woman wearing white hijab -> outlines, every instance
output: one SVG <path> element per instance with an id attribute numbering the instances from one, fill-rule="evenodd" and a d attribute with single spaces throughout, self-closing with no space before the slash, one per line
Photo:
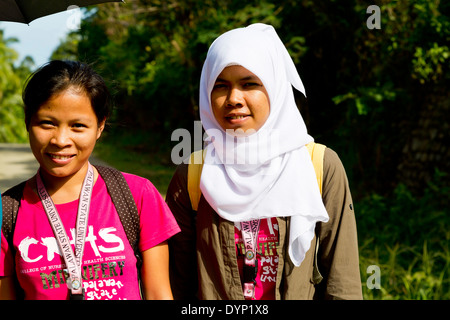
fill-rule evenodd
<path id="1" fill-rule="evenodd" d="M 183 231 L 170 242 L 171 258 L 171 283 L 175 298 L 226 299 L 300 299 L 324 298 L 361 299 L 361 291 L 355 221 L 347 179 L 340 160 L 332 150 L 326 149 L 324 160 L 323 200 L 320 192 L 311 158 L 305 145 L 313 141 L 296 106 L 292 87 L 305 94 L 304 87 L 291 58 L 272 26 L 261 24 L 255 24 L 248 27 L 231 30 L 215 40 L 209 49 L 200 80 L 200 117 L 208 138 L 200 182 L 202 196 L 196 214 L 192 209 L 186 185 L 187 166 L 183 164 L 179 166 L 170 184 L 166 200 Z M 311 245 L 316 239 L 316 233 L 320 235 L 319 267 L 324 279 L 319 283 L 312 283 L 314 255 Z"/>

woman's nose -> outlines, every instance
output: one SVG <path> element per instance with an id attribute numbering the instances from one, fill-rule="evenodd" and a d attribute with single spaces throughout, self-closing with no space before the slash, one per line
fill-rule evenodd
<path id="1" fill-rule="evenodd" d="M 70 144 L 70 130 L 69 132 L 68 128 L 61 128 L 61 127 L 56 130 L 55 131 L 53 136 L 50 142 L 55 145 L 61 148 L 62 148 Z"/>
<path id="2" fill-rule="evenodd" d="M 238 106 L 243 106 L 244 104 L 244 96 L 242 91 L 238 88 L 231 88 L 231 89 L 228 96 L 227 106 L 233 106 L 231 107 Z"/>

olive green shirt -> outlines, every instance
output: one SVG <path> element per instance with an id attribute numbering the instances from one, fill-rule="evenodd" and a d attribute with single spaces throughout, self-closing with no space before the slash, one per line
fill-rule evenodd
<path id="1" fill-rule="evenodd" d="M 308 299 L 362 299 L 362 289 L 360 276 L 357 237 L 356 224 L 351 195 L 345 170 L 337 154 L 327 147 L 324 157 L 323 188 L 322 197 L 330 220 L 325 223 L 317 223 L 315 236 L 304 260 L 298 268 L 294 266 L 288 255 L 289 218 L 277 218 L 279 227 L 279 242 L 277 248 L 279 256 L 275 295 L 277 299 L 303 300 Z M 177 169 L 168 188 L 166 200 L 182 231 L 169 240 L 171 285 L 175 299 L 236 300 L 244 300 L 242 285 L 238 268 L 235 245 L 234 223 L 221 218 L 209 205 L 205 199 L 201 197 L 197 212 L 193 211 L 187 189 L 187 164 L 180 164 Z M 320 275 L 314 272 L 315 249 L 317 249 L 317 264 Z M 318 247 L 316 247 L 316 238 L 317 234 L 319 239 Z"/>

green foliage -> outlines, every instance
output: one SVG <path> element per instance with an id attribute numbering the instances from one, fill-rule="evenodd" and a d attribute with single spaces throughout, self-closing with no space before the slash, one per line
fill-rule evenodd
<path id="1" fill-rule="evenodd" d="M 443 77 L 443 71 L 444 65 L 450 63 L 447 61 L 450 57 L 450 52 L 448 46 L 443 46 L 439 47 L 437 43 L 433 43 L 433 47 L 429 49 L 424 52 L 423 48 L 417 47 L 414 55 L 413 64 L 413 78 L 418 79 L 423 84 L 427 82 L 437 82 L 439 78 Z"/>
<path id="2" fill-rule="evenodd" d="M 14 39 L 4 39 L 2 30 L 0 30 L 0 125 L 0 142 L 27 142 L 27 134 L 25 126 L 21 100 L 21 77 L 28 73 L 29 69 L 30 58 L 25 58 L 22 62 L 19 67 L 15 67 L 14 63 L 17 59 L 18 55 L 14 50 L 8 47 L 8 45 L 18 40 Z"/>
<path id="3" fill-rule="evenodd" d="M 450 253 L 448 244 L 450 239 L 450 200 L 448 196 L 450 191 L 447 174 L 436 172 L 435 177 L 426 189 L 423 196 L 419 198 L 413 196 L 409 190 L 402 185 L 397 186 L 391 198 L 374 194 L 358 203 L 357 212 L 357 218 L 360 249 L 360 264 L 364 295 L 365 299 L 418 299 L 425 300 L 450 298 Z M 381 289 L 368 289 L 365 284 L 367 277 L 366 270 L 369 265 L 378 265 L 381 270 Z"/>

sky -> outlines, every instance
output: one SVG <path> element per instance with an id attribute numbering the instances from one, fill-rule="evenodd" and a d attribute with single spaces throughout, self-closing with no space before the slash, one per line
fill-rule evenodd
<path id="1" fill-rule="evenodd" d="M 37 68 L 48 61 L 53 51 L 71 30 L 78 28 L 81 15 L 80 9 L 74 9 L 43 17 L 32 21 L 29 25 L 21 23 L 9 22 L 0 22 L 0 27 L 4 32 L 4 38 L 17 38 L 19 42 L 8 45 L 19 53 L 19 58 L 16 62 L 18 65 L 27 54 L 32 57 Z"/>

